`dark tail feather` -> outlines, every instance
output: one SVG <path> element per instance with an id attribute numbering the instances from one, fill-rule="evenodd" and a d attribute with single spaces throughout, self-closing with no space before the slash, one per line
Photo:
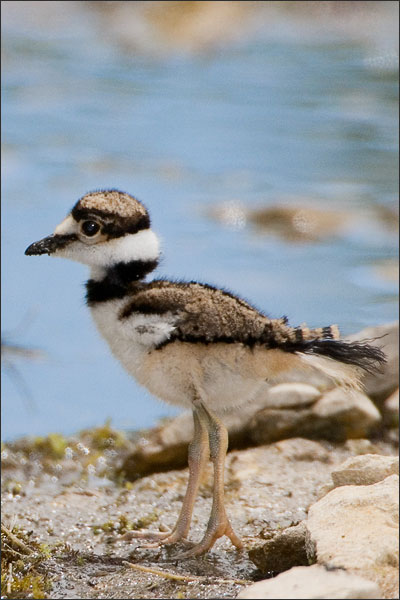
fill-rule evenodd
<path id="1" fill-rule="evenodd" d="M 380 348 L 367 343 L 373 340 L 368 340 L 353 342 L 348 342 L 343 340 L 323 339 L 305 341 L 299 351 L 308 354 L 314 354 L 331 358 L 340 362 L 356 366 L 361 368 L 367 372 L 372 373 L 382 372 L 382 365 L 386 362 L 386 356 Z"/>

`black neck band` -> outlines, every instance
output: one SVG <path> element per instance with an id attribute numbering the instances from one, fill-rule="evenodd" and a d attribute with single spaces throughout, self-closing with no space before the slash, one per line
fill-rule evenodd
<path id="1" fill-rule="evenodd" d="M 132 283 L 142 280 L 145 276 L 156 268 L 158 264 L 158 259 L 153 260 L 143 261 L 138 260 L 127 263 L 120 262 L 108 269 L 104 278 L 100 281 L 89 279 L 86 284 L 86 300 L 89 306 L 101 302 L 123 297 Z"/>

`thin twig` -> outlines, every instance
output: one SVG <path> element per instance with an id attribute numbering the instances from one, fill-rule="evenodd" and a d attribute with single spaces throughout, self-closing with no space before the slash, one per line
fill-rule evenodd
<path id="1" fill-rule="evenodd" d="M 14 549 L 10 546 L 7 543 L 6 547 L 3 546 L 2 550 L 4 555 L 4 552 L 10 553 L 13 557 L 20 558 L 25 556 L 20 552 Z"/>
<path id="2" fill-rule="evenodd" d="M 26 554 L 32 554 L 32 552 L 30 548 L 23 542 L 16 537 L 5 525 L 1 524 L 1 532 L 8 537 L 12 544 L 13 544 L 20 548 L 23 553 Z"/>
<path id="3" fill-rule="evenodd" d="M 123 564 L 128 566 L 133 569 L 159 576 L 164 578 L 179 581 L 184 581 L 186 582 L 195 581 L 212 584 L 233 583 L 235 584 L 246 585 L 253 583 L 253 582 L 248 580 L 232 579 L 220 579 L 218 578 L 210 582 L 210 578 L 206 576 L 180 575 L 153 568 L 143 566 L 143 565 L 134 564 L 127 561 L 123 561 Z"/>
<path id="4" fill-rule="evenodd" d="M 10 595 L 12 590 L 13 572 L 12 574 L 13 567 L 12 563 L 9 563 L 9 570 L 7 580 L 7 585 L 6 590 L 8 595 Z"/>

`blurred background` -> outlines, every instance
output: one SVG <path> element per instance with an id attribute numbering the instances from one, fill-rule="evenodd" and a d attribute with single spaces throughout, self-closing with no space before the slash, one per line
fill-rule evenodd
<path id="1" fill-rule="evenodd" d="M 3 373 L 2 434 L 6 441 L 27 434 L 42 435 L 55 431 L 67 434 L 111 419 L 114 426 L 125 429 L 140 429 L 177 412 L 149 395 L 123 371 L 97 333 L 84 302 L 85 267 L 65 261 L 23 256 L 26 246 L 52 232 L 80 196 L 93 189 L 115 187 L 137 196 L 150 210 L 153 226 L 162 238 L 164 257 L 156 275 L 208 282 L 235 291 L 274 318 L 286 314 L 294 326 L 305 321 L 311 326 L 339 323 L 344 334 L 397 319 L 398 53 L 398 2 L 183 2 L 23 2 L 3 1 L 2 6 L 2 167 L 2 369 Z"/>

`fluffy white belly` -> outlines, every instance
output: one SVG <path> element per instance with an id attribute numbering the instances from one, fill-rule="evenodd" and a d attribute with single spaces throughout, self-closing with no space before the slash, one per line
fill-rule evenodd
<path id="1" fill-rule="evenodd" d="M 128 319 L 119 320 L 119 315 L 125 303 L 124 300 L 113 300 L 96 305 L 91 308 L 92 315 L 99 331 L 108 343 L 112 352 L 130 374 L 136 378 L 139 378 L 145 356 L 159 344 L 167 339 L 173 329 L 172 319 L 167 316 L 134 314 Z"/>
<path id="2" fill-rule="evenodd" d="M 240 344 L 225 344 L 221 343 L 209 344 L 174 341 L 159 349 L 148 353 L 144 359 L 139 381 L 144 385 L 155 395 L 169 403 L 189 407 L 195 398 L 199 398 L 215 411 L 223 412 L 251 400 L 259 389 L 264 383 L 264 378 L 254 373 L 248 373 L 241 359 L 243 352 L 249 352 Z"/>
<path id="3" fill-rule="evenodd" d="M 118 316 L 124 304 L 124 300 L 114 300 L 94 306 L 91 310 L 94 320 L 100 332 L 107 341 L 113 354 L 133 377 L 157 397 L 171 404 L 190 407 L 197 393 L 214 410 L 223 411 L 251 400 L 263 382 L 262 378 L 249 376 L 242 368 L 242 355 L 231 344 L 228 348 L 230 353 L 227 361 L 226 350 L 221 353 L 218 349 L 225 345 L 175 342 L 168 344 L 159 350 L 155 349 L 157 345 L 168 339 L 174 327 L 174 315 L 133 315 L 128 319 L 120 320 Z"/>

